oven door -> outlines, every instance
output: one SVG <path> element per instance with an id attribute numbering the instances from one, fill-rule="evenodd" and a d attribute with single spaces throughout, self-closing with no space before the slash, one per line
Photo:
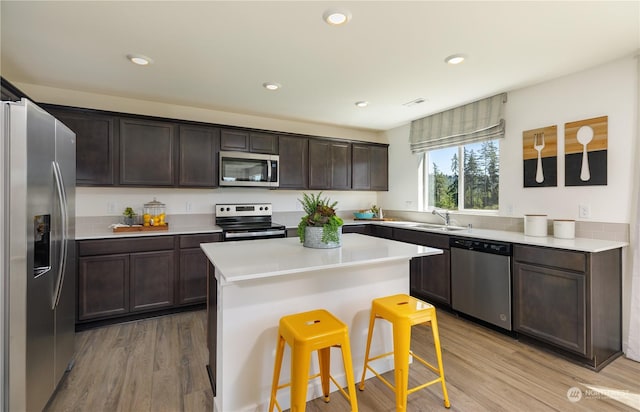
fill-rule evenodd
<path id="1" fill-rule="evenodd" d="M 253 230 L 251 229 L 241 230 L 243 229 L 225 230 L 223 232 L 223 240 L 226 241 L 252 240 L 257 239 L 282 238 L 286 238 L 286 228 L 272 228 L 268 229 Z"/>
<path id="2" fill-rule="evenodd" d="M 220 186 L 242 186 L 267 187 L 274 188 L 279 186 L 279 155 L 258 154 L 254 153 L 221 151 L 220 153 L 219 166 Z"/>

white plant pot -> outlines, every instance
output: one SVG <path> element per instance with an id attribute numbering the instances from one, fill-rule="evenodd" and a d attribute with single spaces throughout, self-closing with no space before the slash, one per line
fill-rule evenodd
<path id="1" fill-rule="evenodd" d="M 338 230 L 338 242 L 329 242 L 327 243 L 322 241 L 323 227 L 319 227 L 307 226 L 305 229 L 305 239 L 303 243 L 304 247 L 321 249 L 336 248 L 341 246 L 342 226 Z"/>

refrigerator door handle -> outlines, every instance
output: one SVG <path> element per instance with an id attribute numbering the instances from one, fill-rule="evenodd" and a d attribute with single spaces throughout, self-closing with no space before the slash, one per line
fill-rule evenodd
<path id="1" fill-rule="evenodd" d="M 58 266 L 58 271 L 56 279 L 52 305 L 52 309 L 55 309 L 59 302 L 63 283 L 67 257 L 68 222 L 68 211 L 65 187 L 64 183 L 58 162 L 54 161 L 53 166 L 54 179 L 56 186 L 56 191 L 60 205 L 62 233 L 61 232 L 60 251 L 60 262 Z"/>

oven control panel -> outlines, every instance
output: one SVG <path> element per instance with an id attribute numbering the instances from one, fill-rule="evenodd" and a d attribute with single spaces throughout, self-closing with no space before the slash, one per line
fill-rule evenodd
<path id="1" fill-rule="evenodd" d="M 272 216 L 272 205 L 269 203 L 257 203 L 255 204 L 215 204 L 215 211 L 216 217 L 231 217 L 254 216 Z"/>

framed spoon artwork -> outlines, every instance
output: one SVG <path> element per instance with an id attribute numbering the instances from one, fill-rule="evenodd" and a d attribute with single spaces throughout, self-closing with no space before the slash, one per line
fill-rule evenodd
<path id="1" fill-rule="evenodd" d="M 607 185 L 607 158 L 608 136 L 608 116 L 594 118 L 572 122 L 565 124 L 565 186 Z"/>
<path id="2" fill-rule="evenodd" d="M 552 187 L 557 186 L 557 125 L 529 130 L 523 132 L 523 187 Z"/>

